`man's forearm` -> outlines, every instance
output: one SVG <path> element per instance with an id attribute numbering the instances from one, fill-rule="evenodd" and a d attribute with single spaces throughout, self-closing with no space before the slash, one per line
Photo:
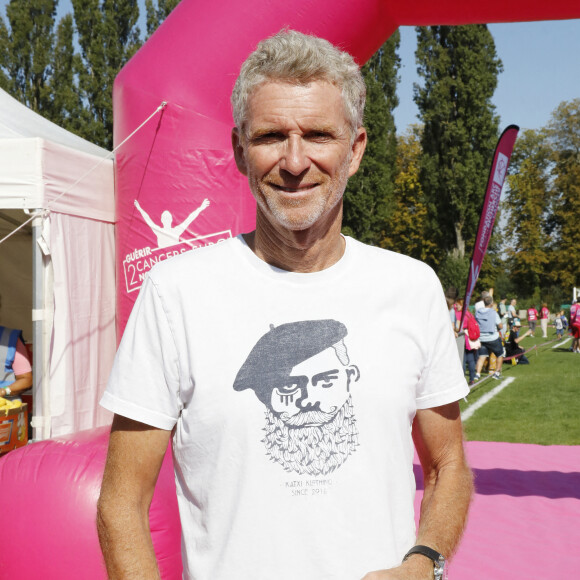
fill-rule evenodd
<path id="1" fill-rule="evenodd" d="M 154 428 L 115 414 L 112 427 L 106 464 L 97 509 L 97 524 L 99 539 L 110 580 L 159 580 L 160 576 L 153 547 L 149 525 L 149 511 L 157 479 L 169 440 L 170 432 Z"/>
<path id="2" fill-rule="evenodd" d="M 99 540 L 110 580 L 159 580 L 160 576 L 149 529 L 147 513 L 143 514 L 136 510 L 132 510 L 115 502 L 110 502 L 105 498 L 100 499 L 97 514 L 97 525 Z"/>
<path id="3" fill-rule="evenodd" d="M 438 471 L 433 470 L 425 474 L 424 494 L 421 506 L 419 528 L 417 538 L 417 544 L 427 545 L 442 553 L 447 558 L 451 558 L 462 536 L 473 491 L 473 480 L 471 471 L 465 461 L 459 460 L 441 467 Z"/>

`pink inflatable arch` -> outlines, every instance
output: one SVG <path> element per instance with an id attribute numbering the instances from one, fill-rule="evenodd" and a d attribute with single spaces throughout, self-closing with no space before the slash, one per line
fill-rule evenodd
<path id="1" fill-rule="evenodd" d="M 246 183 L 236 170 L 230 144 L 232 122 L 229 97 L 241 63 L 259 41 L 286 26 L 301 31 L 321 36 L 349 51 L 359 63 L 364 63 L 399 25 L 455 24 L 574 18 L 580 16 L 580 3 L 567 0 L 488 0 L 484 2 L 468 2 L 460 0 L 412 0 L 399 2 L 383 0 L 297 0 L 292 2 L 271 0 L 222 0 L 218 2 L 183 0 L 154 35 L 131 60 L 117 77 L 114 90 L 115 144 L 120 144 L 165 101 L 167 106 L 121 147 L 116 156 L 117 209 L 118 227 L 117 241 L 118 319 L 120 337 L 144 276 L 153 264 L 192 247 L 216 243 L 225 238 L 254 228 L 254 202 Z"/>
<path id="2" fill-rule="evenodd" d="M 573 18 L 580 17 L 580 3 L 567 0 L 490 0 L 478 3 L 455 0 L 413 0 L 395 3 L 384 0 L 225 0 L 210 2 L 183 0 L 163 25 L 120 73 L 114 89 L 115 143 L 122 146 L 116 156 L 119 330 L 123 329 L 144 275 L 155 262 L 195 246 L 210 244 L 254 228 L 254 203 L 243 178 L 237 174 L 230 149 L 231 118 L 229 96 L 241 62 L 260 40 L 285 26 L 324 37 L 351 52 L 363 64 L 399 25 L 453 24 Z M 0 578 L 24 580 L 74 578 L 97 580 L 105 578 L 94 522 L 108 439 L 107 428 L 27 446 L 0 460 L 3 534 L 0 543 Z M 181 578 L 180 528 L 170 454 L 166 457 L 150 513 L 152 535 L 163 579 Z M 141 129 L 130 137 L 148 119 Z"/>
<path id="3" fill-rule="evenodd" d="M 9 453 L 0 461 L 1 517 L 3 531 L 0 546 L 0 578 L 8 580 L 57 580 L 77 578 L 84 580 L 105 580 L 107 577 L 96 533 L 96 507 L 107 451 L 109 428 L 105 427 L 31 445 Z M 168 449 L 156 487 L 150 513 L 150 523 L 153 541 L 163 579 L 181 580 L 181 534 L 171 454 Z"/>

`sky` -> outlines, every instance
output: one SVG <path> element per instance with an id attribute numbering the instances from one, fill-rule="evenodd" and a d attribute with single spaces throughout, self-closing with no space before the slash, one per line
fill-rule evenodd
<path id="1" fill-rule="evenodd" d="M 504 71 L 499 75 L 498 84 L 493 101 L 500 119 L 501 130 L 510 124 L 518 124 L 521 128 L 538 129 L 548 124 L 552 112 L 561 102 L 580 97 L 580 20 L 493 24 L 489 25 L 496 44 L 496 50 L 504 65 Z M 398 133 L 404 133 L 408 125 L 418 122 L 417 115 L 418 111 L 413 101 L 413 83 L 419 83 L 415 65 L 416 34 L 413 27 L 401 27 L 401 66 L 398 92 L 400 103 L 394 113 Z M 60 0 L 58 9 L 59 15 L 72 11 L 71 0 Z M 0 0 L 1 13 L 5 16 L 4 8 L 9 0 Z M 144 27 L 144 7 L 140 25 L 143 33 Z"/>
<path id="2" fill-rule="evenodd" d="M 503 63 L 504 69 L 498 78 L 498 85 L 492 101 L 500 118 L 500 129 L 514 123 L 524 129 L 539 129 L 548 123 L 552 112 L 561 102 L 580 97 L 580 20 L 566 20 L 522 23 L 490 24 L 489 28 L 494 38 L 497 53 Z M 418 111 L 413 101 L 413 83 L 418 83 L 414 53 L 416 48 L 416 34 L 413 27 L 401 27 L 401 58 L 400 83 L 398 89 L 400 104 L 395 111 L 395 120 L 398 132 L 403 133 L 408 125 L 418 122 L 417 116 Z"/>

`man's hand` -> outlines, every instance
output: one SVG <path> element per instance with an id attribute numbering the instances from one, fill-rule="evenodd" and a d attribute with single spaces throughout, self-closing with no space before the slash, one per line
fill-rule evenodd
<path id="1" fill-rule="evenodd" d="M 371 572 L 365 575 L 362 580 L 433 580 L 434 576 L 434 566 L 432 561 L 424 556 L 415 554 L 396 568 Z"/>

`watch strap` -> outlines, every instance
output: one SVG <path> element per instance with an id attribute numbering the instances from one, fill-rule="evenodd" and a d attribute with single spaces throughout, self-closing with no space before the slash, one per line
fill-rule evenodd
<path id="1" fill-rule="evenodd" d="M 445 560 L 444 556 L 435 550 L 427 546 L 421 545 L 415 545 L 407 552 L 402 561 L 404 561 L 413 554 L 420 554 L 432 560 L 434 564 L 434 578 L 437 580 L 444 578 L 445 566 Z"/>

